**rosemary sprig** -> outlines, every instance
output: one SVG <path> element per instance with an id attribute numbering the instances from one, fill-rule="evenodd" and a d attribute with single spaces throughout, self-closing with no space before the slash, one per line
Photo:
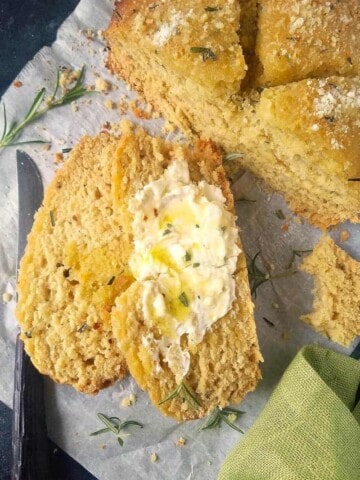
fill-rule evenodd
<path id="1" fill-rule="evenodd" d="M 159 405 L 163 404 L 177 397 L 181 398 L 183 402 L 187 402 L 190 407 L 195 410 L 199 408 L 201 404 L 196 395 L 190 387 L 186 385 L 184 381 L 183 381 L 159 403 Z"/>
<path id="2" fill-rule="evenodd" d="M 220 426 L 222 420 L 223 421 L 232 428 L 241 433 L 245 433 L 241 429 L 234 424 L 234 422 L 229 419 L 229 416 L 234 415 L 236 420 L 239 416 L 245 413 L 245 412 L 234 409 L 229 407 L 222 409 L 221 410 L 218 406 L 204 422 L 201 426 L 200 430 L 211 429 L 216 428 L 214 427 Z"/>
<path id="3" fill-rule="evenodd" d="M 85 66 L 83 66 L 77 79 L 73 87 L 67 90 L 63 89 L 61 96 L 57 98 L 57 94 L 59 89 L 60 73 L 58 69 L 55 87 L 52 95 L 49 100 L 44 102 L 46 91 L 44 87 L 37 93 L 28 111 L 23 120 L 18 123 L 15 121 L 8 126 L 6 108 L 4 103 L 3 105 L 3 131 L 0 140 L 0 148 L 12 145 L 18 145 L 26 143 L 47 143 L 41 140 L 32 140 L 21 142 L 15 142 L 16 139 L 27 125 L 35 120 L 50 110 L 67 104 L 78 99 L 84 95 L 91 92 L 86 88 L 84 84 Z"/>
<path id="4" fill-rule="evenodd" d="M 124 442 L 123 437 L 130 435 L 120 433 L 126 428 L 131 426 L 135 426 L 140 428 L 144 428 L 142 424 L 136 421 L 130 420 L 122 422 L 118 417 L 109 417 L 99 412 L 97 415 L 99 419 L 106 427 L 91 433 L 90 436 L 96 436 L 104 433 L 111 432 L 115 435 L 120 446 L 123 446 Z"/>
<path id="5" fill-rule="evenodd" d="M 251 294 L 256 298 L 257 294 L 257 289 L 264 283 L 270 280 L 270 281 L 281 278 L 290 276 L 296 273 L 296 271 L 287 271 L 274 275 L 272 275 L 269 271 L 265 271 L 265 272 L 260 269 L 256 263 L 258 258 L 260 254 L 260 250 L 251 260 L 248 256 L 247 258 L 248 270 L 249 281 L 251 290 Z"/>
<path id="6" fill-rule="evenodd" d="M 191 47 L 190 50 L 191 53 L 201 53 L 203 61 L 212 60 L 210 61 L 215 61 L 217 57 L 216 56 L 216 55 L 210 48 L 206 47 Z"/>

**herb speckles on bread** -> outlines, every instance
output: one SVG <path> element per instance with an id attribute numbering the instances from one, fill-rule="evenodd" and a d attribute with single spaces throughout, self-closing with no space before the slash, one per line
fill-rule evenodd
<path id="1" fill-rule="evenodd" d="M 263 178 L 272 187 L 283 194 L 294 210 L 315 225 L 324 228 L 345 220 L 359 221 L 360 201 L 359 182 L 348 182 L 349 178 L 360 177 L 359 68 L 360 12 L 357 0 L 350 0 L 322 6 L 316 0 L 271 2 L 267 0 L 258 1 L 217 1 L 215 10 L 209 11 L 207 1 L 196 2 L 196 7 L 186 2 L 172 2 L 172 9 L 164 2 L 122 0 L 117 2 L 112 20 L 105 34 L 111 49 L 108 62 L 110 69 L 121 76 L 167 118 L 173 122 L 191 138 L 198 136 L 214 141 L 230 152 L 237 151 L 243 155 L 230 166 L 232 172 L 244 168 Z M 187 18 L 178 22 L 160 45 L 154 45 L 154 36 L 172 22 L 172 18 Z M 231 49 L 238 54 L 238 68 L 223 76 Z M 192 53 L 192 47 L 209 47 L 217 56 L 213 59 Z M 241 66 L 241 54 L 246 65 Z"/>

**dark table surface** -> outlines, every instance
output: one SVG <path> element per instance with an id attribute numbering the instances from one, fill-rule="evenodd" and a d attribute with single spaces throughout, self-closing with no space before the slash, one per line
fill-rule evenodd
<path id="1" fill-rule="evenodd" d="M 0 96 L 5 91 L 25 64 L 30 60 L 41 47 L 49 45 L 55 40 L 58 27 L 77 5 L 80 0 L 0 0 Z M 50 451 L 51 477 L 47 480 L 94 480 L 95 478 L 76 462 L 53 443 L 49 440 Z M 11 410 L 0 401 L 0 480 L 11 480 Z"/>

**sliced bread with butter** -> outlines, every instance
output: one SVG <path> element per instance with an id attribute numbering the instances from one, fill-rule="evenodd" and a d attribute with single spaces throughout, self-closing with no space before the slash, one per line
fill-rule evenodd
<path id="1" fill-rule="evenodd" d="M 152 138 L 140 129 L 135 134 L 131 132 L 122 136 L 117 153 L 114 175 L 120 179 L 114 192 L 118 210 L 123 214 L 123 230 L 134 237 L 133 251 L 129 261 L 131 271 L 136 280 L 126 291 L 120 294 L 112 311 L 113 333 L 118 339 L 130 372 L 141 388 L 147 391 L 153 403 L 163 413 L 179 420 L 199 418 L 215 410 L 240 401 L 246 393 L 254 389 L 260 376 L 259 364 L 261 360 L 256 333 L 244 253 L 236 230 L 233 199 L 218 150 L 209 142 L 198 142 L 193 149 Z M 178 388 L 177 394 L 170 395 Z"/>

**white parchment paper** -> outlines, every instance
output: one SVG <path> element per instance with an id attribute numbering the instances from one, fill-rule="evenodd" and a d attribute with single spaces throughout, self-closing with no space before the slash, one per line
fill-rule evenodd
<path id="1" fill-rule="evenodd" d="M 200 422 L 177 423 L 162 416 L 150 403 L 147 396 L 139 390 L 130 377 L 95 396 L 82 395 L 70 387 L 56 385 L 48 380 L 46 384 L 47 417 L 49 434 L 52 439 L 98 478 L 103 480 L 124 479 L 215 479 L 220 466 L 229 450 L 240 438 L 239 434 L 226 426 L 213 430 L 199 431 Z M 114 122 L 120 119 L 119 109 L 109 111 L 103 104 L 107 98 L 119 103 L 120 95 L 135 99 L 135 94 L 129 91 L 124 84 L 113 78 L 104 66 L 104 43 L 99 39 L 90 41 L 80 31 L 86 29 L 97 30 L 105 28 L 109 22 L 114 0 L 82 0 L 74 12 L 59 29 L 58 38 L 51 48 L 45 47 L 24 68 L 17 77 L 24 85 L 20 88 L 10 87 L 3 97 L 9 119 L 20 119 L 28 109 L 36 91 L 45 85 L 50 93 L 55 82 L 56 68 L 61 65 L 76 68 L 87 65 L 86 84 L 94 83 L 97 74 L 118 87 L 106 96 L 97 94 L 77 101 L 78 112 L 68 106 L 50 112 L 26 129 L 20 140 L 39 138 L 51 141 L 51 149 L 47 152 L 40 145 L 27 145 L 23 147 L 38 164 L 46 186 L 55 171 L 54 153 L 73 146 L 83 134 L 97 134 L 106 121 Z M 256 316 L 259 339 L 265 362 L 262 367 L 263 378 L 255 392 L 249 394 L 240 407 L 247 412 L 237 423 L 245 430 L 249 428 L 263 407 L 286 367 L 302 345 L 316 343 L 349 353 L 351 348 L 347 350 L 329 342 L 298 319 L 300 315 L 310 311 L 312 279 L 301 273 L 264 284 L 259 288 L 256 300 Z M 235 198 L 244 197 L 257 202 L 239 202 L 237 211 L 245 250 L 251 257 L 260 249 L 263 260 L 273 268 L 275 273 L 285 271 L 290 261 L 293 250 L 310 250 L 322 234 L 293 216 L 281 197 L 271 193 L 249 174 L 245 174 L 234 186 Z M 0 294 L 15 292 L 17 218 L 17 189 L 15 147 L 0 150 Z M 0 304 L 0 399 L 8 405 L 12 405 L 14 345 L 17 327 L 14 317 L 15 299 L 6 304 Z M 111 434 L 89 438 L 89 433 L 102 427 L 96 416 L 97 412 L 142 422 L 145 426 L 143 430 L 134 430 L 121 449 Z M 346 228 L 350 233 L 350 239 L 340 245 L 356 258 L 360 259 L 360 226 L 346 225 L 333 230 L 331 234 L 338 242 L 340 231 Z M 161 133 L 162 120 L 140 121 L 130 115 L 130 119 L 145 126 L 152 133 Z M 121 407 L 121 400 L 131 393 L 136 393 L 137 401 L 134 407 Z M 175 446 L 179 436 L 187 439 L 184 447 Z M 280 208 L 287 220 L 280 220 L 274 213 Z M 159 459 L 153 464 L 149 457 L 155 452 Z M 270 325 L 264 317 L 275 325 Z"/>

